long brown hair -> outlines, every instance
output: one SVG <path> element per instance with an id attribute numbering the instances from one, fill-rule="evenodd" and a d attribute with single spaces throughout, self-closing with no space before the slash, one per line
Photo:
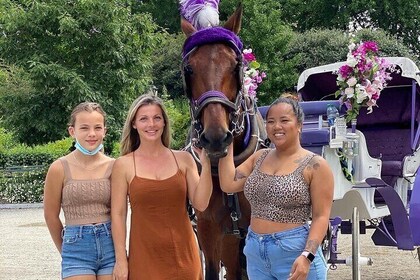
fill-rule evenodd
<path id="1" fill-rule="evenodd" d="M 132 104 L 128 112 L 126 120 L 123 128 L 122 135 L 120 151 L 121 155 L 125 155 L 136 150 L 140 145 L 140 138 L 137 131 L 133 126 L 134 120 L 137 112 L 139 108 L 145 105 L 156 105 L 160 107 L 162 111 L 163 116 L 165 125 L 163 131 L 161 139 L 164 146 L 170 148 L 170 142 L 171 138 L 169 118 L 164 105 L 162 99 L 158 97 L 155 93 L 145 93 L 137 98 Z"/>

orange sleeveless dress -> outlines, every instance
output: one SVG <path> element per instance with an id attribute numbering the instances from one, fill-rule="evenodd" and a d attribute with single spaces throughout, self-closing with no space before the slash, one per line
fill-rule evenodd
<path id="1" fill-rule="evenodd" d="M 131 224 L 129 240 L 129 280 L 199 280 L 203 279 L 198 246 L 195 237 L 186 209 L 187 185 L 185 176 L 178 166 L 178 170 L 176 174 L 164 180 L 154 180 L 135 176 L 129 186 L 129 199 L 131 207 Z"/>

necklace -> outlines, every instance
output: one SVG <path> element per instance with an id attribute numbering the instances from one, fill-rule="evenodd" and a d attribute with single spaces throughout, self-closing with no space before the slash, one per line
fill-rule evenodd
<path id="1" fill-rule="evenodd" d="M 100 166 L 91 167 L 89 168 L 85 166 L 87 165 L 82 164 L 77 158 L 74 152 L 72 153 L 73 155 L 73 157 L 76 162 L 78 166 L 88 171 L 92 171 L 98 168 Z"/>

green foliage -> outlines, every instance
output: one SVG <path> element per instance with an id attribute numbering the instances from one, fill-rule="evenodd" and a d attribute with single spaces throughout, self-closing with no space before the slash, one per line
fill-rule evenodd
<path id="1" fill-rule="evenodd" d="M 345 32 L 335 29 L 322 29 L 320 30 L 314 29 L 301 33 L 296 33 L 294 37 L 289 42 L 287 51 L 281 58 L 284 63 L 289 63 L 294 66 L 292 72 L 296 78 L 293 79 L 293 83 L 297 85 L 297 79 L 300 73 L 306 69 L 322 65 L 333 63 L 340 61 L 345 61 L 348 52 L 349 38 Z M 399 56 L 408 57 L 417 62 L 411 51 L 398 39 L 389 35 L 384 31 L 379 29 L 377 30 L 363 29 L 355 33 L 355 41 L 362 41 L 372 40 L 377 42 L 380 49 L 380 56 Z"/>
<path id="2" fill-rule="evenodd" d="M 164 4 L 162 0 L 142 0 L 144 1 L 133 0 L 132 3 L 134 13 L 148 13 L 152 14 L 154 21 L 161 27 L 167 30 L 168 32 L 175 33 L 180 31 L 180 14 L 178 8 L 179 0 L 164 0 Z"/>
<path id="3" fill-rule="evenodd" d="M 402 39 L 394 35 L 391 35 L 387 32 L 381 29 L 371 30 L 373 29 L 361 29 L 356 33 L 356 37 L 357 41 L 376 41 L 378 44 L 380 50 L 379 55 L 382 56 L 386 56 L 407 57 L 414 61 L 418 65 L 420 65 L 420 57 L 416 56 L 414 52 L 406 45 Z"/>
<path id="4" fill-rule="evenodd" d="M 24 144 L 19 144 L 8 150 L 3 152 L 5 159 L 5 166 L 23 166 L 44 165 L 48 165 L 58 158 L 67 154 L 72 144 L 72 138 L 66 138 L 64 139 L 49 143 L 48 144 L 29 147 Z"/>
<path id="5" fill-rule="evenodd" d="M 113 144 L 111 154 L 110 152 L 110 157 L 114 158 L 118 158 L 120 155 L 120 143 L 118 142 L 114 142 Z"/>
<path id="6" fill-rule="evenodd" d="M 23 144 L 13 145 L 10 149 L 0 152 L 0 198 L 11 203 L 20 203 L 24 202 L 28 203 L 37 202 L 41 202 L 43 198 L 43 191 L 44 181 L 48 167 L 54 160 L 68 153 L 72 142 L 72 138 L 65 138 L 65 139 L 39 146 L 29 147 Z"/>
<path id="7" fill-rule="evenodd" d="M 8 132 L 4 128 L 0 127 L 0 153 L 3 153 L 8 150 L 12 148 L 16 145 L 13 134 Z"/>
<path id="8" fill-rule="evenodd" d="M 348 30 L 350 23 L 353 29 L 365 28 L 369 28 L 373 29 L 380 28 L 399 38 L 411 49 L 418 58 L 420 54 L 420 42 L 418 28 L 418 24 L 420 21 L 420 6 L 418 1 L 404 0 L 355 0 L 351 1 L 343 0 L 330 1 L 326 0 L 298 1 L 294 0 L 279 0 L 279 4 L 284 12 L 288 16 L 283 19 L 297 30 L 302 32 L 310 30 L 314 28 L 323 29 L 336 28 L 342 30 Z"/>
<path id="9" fill-rule="evenodd" d="M 181 52 L 185 36 L 184 34 L 171 34 L 164 32 L 162 38 L 159 48 L 156 48 L 153 54 L 154 59 L 153 62 L 153 82 L 159 92 L 163 92 L 165 87 L 171 98 L 178 98 L 184 95 L 184 92 L 181 75 Z"/>
<path id="10" fill-rule="evenodd" d="M 259 102 L 259 106 L 268 104 L 279 96 L 281 92 L 294 87 L 294 82 L 298 78 L 290 70 L 293 66 L 293 61 L 289 61 L 285 63 L 281 60 L 281 56 L 285 53 L 288 42 L 292 37 L 293 33 L 290 27 L 283 22 L 286 16 L 281 10 L 277 0 L 268 0 L 264 1 L 256 0 L 243 0 L 244 11 L 242 21 L 242 27 L 239 35 L 244 44 L 244 47 L 252 49 L 261 65 L 261 70 L 266 72 L 267 78 L 258 89 L 257 94 Z M 219 8 L 221 12 L 221 18 L 226 19 L 236 8 L 238 1 L 222 1 Z"/>
<path id="11" fill-rule="evenodd" d="M 179 98 L 174 100 L 170 99 L 169 95 L 165 89 L 163 91 L 162 97 L 169 116 L 171 127 L 171 133 L 172 139 L 171 144 L 171 148 L 176 149 L 182 149 L 185 145 L 190 125 L 190 120 L 189 107 L 188 103 L 185 99 Z"/>
<path id="12" fill-rule="evenodd" d="M 23 168 L 19 170 L 8 171 L 0 170 L 0 198 L 10 203 L 29 203 L 42 202 L 43 198 L 43 194 L 44 180 L 47 170 L 47 166 L 41 166 L 41 167 L 34 169 L 28 171 Z"/>
<path id="13" fill-rule="evenodd" d="M 296 64 L 293 70 L 297 76 L 304 70 L 313 67 L 336 62 L 346 60 L 348 49 L 349 40 L 345 33 L 339 30 L 329 30 L 325 29 L 319 30 L 314 29 L 303 33 L 296 33 L 294 37 L 289 41 L 287 50 L 282 57 L 283 61 L 293 60 Z M 297 84 L 297 77 L 292 81 Z"/>
<path id="14" fill-rule="evenodd" d="M 32 145 L 63 138 L 66 134 L 66 125 L 71 109 L 83 100 L 99 102 L 108 114 L 108 138 L 116 140 L 123 122 L 123 109 L 126 103 L 147 87 L 151 80 L 151 52 L 156 46 L 159 35 L 156 31 L 157 27 L 152 21 L 150 15 L 131 12 L 130 1 L 117 0 L 111 1 L 94 0 L 86 1 L 66 1 L 62 0 L 34 1 L 4 1 L 0 2 L 0 10 L 8 11 L 0 15 L 0 30 L 3 35 L 0 40 L 0 55 L 7 64 L 20 67 L 30 82 L 31 87 L 23 94 L 18 90 L 2 91 L 0 110 L 5 115 L 4 124 L 8 129 L 14 131 L 19 141 Z"/>

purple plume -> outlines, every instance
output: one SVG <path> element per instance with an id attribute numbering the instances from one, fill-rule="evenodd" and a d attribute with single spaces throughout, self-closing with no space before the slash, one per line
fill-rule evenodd
<path id="1" fill-rule="evenodd" d="M 181 15 L 187 20 L 198 30 L 205 28 L 219 25 L 219 18 L 218 5 L 220 0 L 180 0 L 180 11 Z"/>

